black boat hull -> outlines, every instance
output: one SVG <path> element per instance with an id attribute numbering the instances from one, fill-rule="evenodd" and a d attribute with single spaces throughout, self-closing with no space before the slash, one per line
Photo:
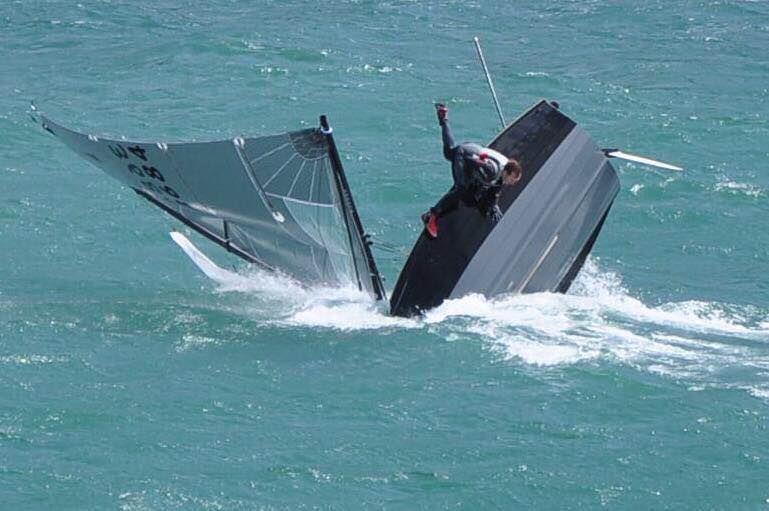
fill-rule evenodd
<path id="1" fill-rule="evenodd" d="M 391 297 L 391 313 L 400 316 L 413 316 L 438 305 L 446 299 L 477 293 L 489 296 L 512 292 L 525 293 L 546 291 L 565 292 L 579 271 L 595 241 L 619 188 L 619 181 L 615 171 L 604 154 L 580 126 L 543 100 L 509 126 L 490 143 L 490 147 L 520 162 L 524 170 L 524 178 L 515 186 L 504 189 L 499 200 L 504 218 L 494 227 L 475 206 L 463 205 L 440 218 L 438 238 L 432 239 L 422 232 L 401 273 Z"/>

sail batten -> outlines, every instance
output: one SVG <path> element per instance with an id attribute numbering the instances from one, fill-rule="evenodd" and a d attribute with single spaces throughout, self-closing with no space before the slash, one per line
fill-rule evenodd
<path id="1" fill-rule="evenodd" d="M 285 274 L 304 284 L 353 285 L 377 298 L 384 297 L 380 279 L 373 260 L 368 255 L 357 213 L 353 222 L 354 206 L 331 134 L 315 128 L 262 137 L 242 138 L 212 142 L 184 143 L 149 143 L 112 140 L 78 133 L 41 116 L 44 128 L 85 159 L 153 204 L 235 255 L 269 270 Z"/>
<path id="2" fill-rule="evenodd" d="M 321 203 L 308 200 L 304 200 L 292 197 L 289 197 L 271 193 L 267 192 L 266 195 L 272 198 L 280 199 L 286 201 L 318 207 L 333 208 L 336 206 L 332 203 Z"/>

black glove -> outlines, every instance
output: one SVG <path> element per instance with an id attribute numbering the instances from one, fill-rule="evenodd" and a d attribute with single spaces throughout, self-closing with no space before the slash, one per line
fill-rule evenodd
<path id="1" fill-rule="evenodd" d="M 448 108 L 442 103 L 436 103 L 435 106 L 439 124 L 443 124 L 447 120 L 448 114 Z"/>
<path id="2" fill-rule="evenodd" d="M 502 218 L 503 214 L 501 210 L 497 204 L 496 204 L 488 210 L 488 216 L 492 223 L 492 225 L 496 225 Z"/>

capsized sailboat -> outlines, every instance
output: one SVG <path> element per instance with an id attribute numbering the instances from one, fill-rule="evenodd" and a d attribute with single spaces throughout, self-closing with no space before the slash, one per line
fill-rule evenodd
<path id="1" fill-rule="evenodd" d="M 323 115 L 318 127 L 269 136 L 198 143 L 150 143 L 119 141 L 75 132 L 33 111 L 32 118 L 71 149 L 151 203 L 234 254 L 265 269 L 283 273 L 306 285 L 355 285 L 379 301 L 387 297 L 344 173 L 331 128 Z M 505 293 L 566 292 L 591 251 L 619 189 L 619 180 L 609 158 L 622 158 L 649 164 L 670 165 L 618 151 L 599 148 L 584 129 L 552 103 L 542 100 L 501 131 L 488 146 L 521 164 L 524 178 L 512 187 L 503 187 L 499 202 L 503 217 L 494 225 L 473 205 L 463 205 L 441 217 L 441 235 L 435 240 L 422 232 L 404 266 L 389 300 L 392 315 L 415 316 L 447 299 L 475 293 L 491 296 Z M 174 239 L 197 264 L 204 259 L 181 234 Z M 218 270 L 209 259 L 201 268 L 207 273 Z"/>

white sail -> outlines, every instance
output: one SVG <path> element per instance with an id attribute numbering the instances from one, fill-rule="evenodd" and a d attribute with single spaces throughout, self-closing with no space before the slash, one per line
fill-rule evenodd
<path id="1" fill-rule="evenodd" d="M 72 131 L 44 117 L 39 117 L 43 127 L 82 157 L 165 211 L 241 257 L 269 269 L 281 271 L 304 283 L 342 284 L 353 283 L 380 299 L 383 294 L 381 282 L 363 234 L 329 130 L 309 129 L 269 136 L 199 143 L 142 143 L 105 139 Z"/>

